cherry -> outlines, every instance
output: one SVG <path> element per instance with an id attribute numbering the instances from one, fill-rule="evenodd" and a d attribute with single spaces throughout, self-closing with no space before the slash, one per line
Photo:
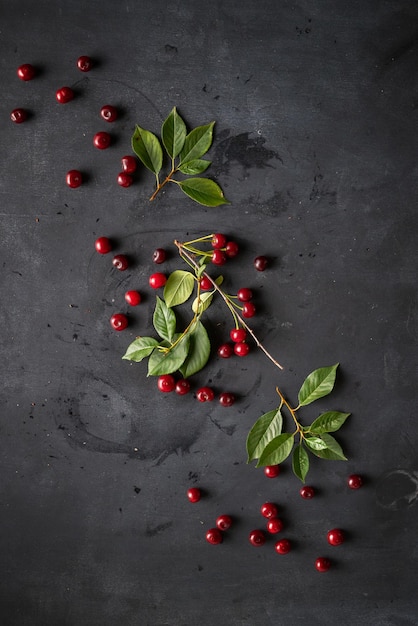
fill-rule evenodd
<path id="1" fill-rule="evenodd" d="M 210 528 L 206 533 L 206 539 L 210 544 L 215 545 L 222 543 L 223 539 L 222 533 L 220 529 L 218 528 Z"/>
<path id="2" fill-rule="evenodd" d="M 153 289 L 157 289 L 163 287 L 167 281 L 167 278 L 165 274 L 161 273 L 153 273 L 149 278 L 149 284 Z"/>
<path id="3" fill-rule="evenodd" d="M 124 255 L 122 254 L 118 254 L 120 255 L 115 255 L 112 261 L 112 263 L 113 267 L 114 267 L 120 271 L 124 271 L 128 268 L 129 264 L 128 258 Z"/>
<path id="4" fill-rule="evenodd" d="M 112 249 L 112 244 L 109 238 L 105 237 L 99 237 L 95 242 L 95 248 L 97 252 L 101 254 L 105 254 L 109 253 Z"/>
<path id="5" fill-rule="evenodd" d="M 325 557 L 318 557 L 315 562 L 315 568 L 320 572 L 326 572 L 330 569 L 331 565 L 331 563 L 329 559 Z"/>
<path id="6" fill-rule="evenodd" d="M 256 312 L 256 308 L 254 304 L 251 302 L 245 302 L 243 306 L 242 312 L 242 316 L 246 318 L 250 318 L 254 316 Z"/>
<path id="7" fill-rule="evenodd" d="M 100 113 L 102 119 L 108 122 L 114 122 L 118 117 L 118 111 L 114 106 L 110 105 L 105 105 L 101 108 Z"/>
<path id="8" fill-rule="evenodd" d="M 196 397 L 198 401 L 202 402 L 213 401 L 214 397 L 214 392 L 211 388 L 206 386 L 199 389 L 196 393 Z"/>
<path id="9" fill-rule="evenodd" d="M 257 271 L 264 271 L 268 265 L 268 261 L 267 257 L 263 256 L 259 256 L 254 259 L 254 266 Z"/>
<path id="10" fill-rule="evenodd" d="M 228 530 L 231 526 L 233 522 L 231 516 L 227 515 L 223 514 L 225 515 L 220 515 L 216 520 L 216 525 L 219 530 L 224 531 Z"/>
<path id="11" fill-rule="evenodd" d="M 259 529 L 254 529 L 256 530 L 251 531 L 249 535 L 249 540 L 252 545 L 256 547 L 260 547 L 265 544 L 266 539 L 265 535 L 263 531 Z"/>
<path id="12" fill-rule="evenodd" d="M 211 260 L 213 264 L 218 265 L 224 265 L 226 262 L 226 257 L 223 251 L 219 249 L 215 249 L 212 254 Z"/>
<path id="13" fill-rule="evenodd" d="M 224 392 L 220 394 L 219 398 L 219 402 L 222 406 L 226 407 L 229 407 L 233 405 L 235 401 L 235 397 L 232 393 L 226 392 Z"/>
<path id="14" fill-rule="evenodd" d="M 213 287 L 213 285 L 209 278 L 206 276 L 202 276 L 200 280 L 200 285 L 201 289 L 207 291 L 207 290 L 211 290 Z"/>
<path id="15" fill-rule="evenodd" d="M 299 492 L 302 498 L 306 499 L 310 499 L 314 497 L 315 493 L 315 491 L 313 487 L 311 486 L 303 486 L 300 490 L 300 492 Z"/>
<path id="16" fill-rule="evenodd" d="M 88 56 L 83 55 L 78 58 L 77 62 L 77 66 L 79 70 L 83 72 L 87 72 L 91 70 L 93 65 L 92 59 Z"/>
<path id="17" fill-rule="evenodd" d="M 275 549 L 278 554 L 286 555 L 291 549 L 291 542 L 287 539 L 282 539 L 275 544 Z"/>
<path id="18" fill-rule="evenodd" d="M 61 88 L 56 91 L 56 99 L 59 103 L 64 104 L 69 102 L 74 98 L 74 94 L 73 90 L 69 87 L 65 87 L 67 86 Z"/>
<path id="19" fill-rule="evenodd" d="M 24 81 L 28 81 L 32 80 L 35 76 L 36 72 L 35 68 L 30 64 L 24 64 L 20 66 L 19 66 L 17 70 L 17 74 L 20 79 Z"/>
<path id="20" fill-rule="evenodd" d="M 243 302 L 247 302 L 251 300 L 253 296 L 253 295 L 252 291 L 248 288 L 242 288 L 238 291 L 237 296 L 238 300 L 242 301 Z"/>
<path id="21" fill-rule="evenodd" d="M 242 328 L 235 328 L 230 331 L 230 337 L 233 342 L 238 343 L 244 342 L 246 338 L 246 329 Z"/>
<path id="22" fill-rule="evenodd" d="M 67 172 L 66 177 L 66 184 L 71 188 L 78 188 L 82 183 L 82 175 L 80 171 L 76 170 L 71 170 Z"/>
<path id="23" fill-rule="evenodd" d="M 337 546 L 345 542 L 345 535 L 343 531 L 340 529 L 336 528 L 329 531 L 328 531 L 327 535 L 327 539 L 329 544 L 335 546 Z"/>
<path id="24" fill-rule="evenodd" d="M 201 500 L 201 494 L 202 496 L 200 489 L 196 487 L 192 487 L 194 488 L 189 488 L 187 492 L 187 496 L 190 502 L 195 503 Z"/>
<path id="25" fill-rule="evenodd" d="M 269 519 L 277 517 L 278 511 L 277 507 L 274 503 L 268 502 L 267 502 L 262 505 L 260 509 L 261 513 L 265 518 Z"/>
<path id="26" fill-rule="evenodd" d="M 28 116 L 28 114 L 26 110 L 22 108 L 16 108 L 11 112 L 10 117 L 11 121 L 12 121 L 17 124 L 19 124 L 25 122 Z"/>
<path id="27" fill-rule="evenodd" d="M 175 392 L 179 395 L 185 395 L 189 392 L 191 387 L 190 382 L 186 379 L 181 379 L 177 381 L 175 388 Z"/>
<path id="28" fill-rule="evenodd" d="M 157 264 L 161 264 L 166 261 L 167 254 L 164 248 L 158 248 L 154 250 L 153 255 L 153 262 Z"/>
<path id="29" fill-rule="evenodd" d="M 128 325 L 128 319 L 125 314 L 118 313 L 113 315 L 112 315 L 110 319 L 110 322 L 115 331 L 121 331 L 125 329 Z"/>
<path id="30" fill-rule="evenodd" d="M 231 258 L 234 257 L 238 254 L 239 250 L 238 244 L 237 243 L 233 241 L 228 241 L 225 247 L 225 255 Z"/>
<path id="31" fill-rule="evenodd" d="M 350 489 L 359 489 L 363 484 L 363 477 L 357 474 L 353 474 L 348 477 L 348 485 Z"/>
<path id="32" fill-rule="evenodd" d="M 249 345 L 247 343 L 243 342 L 239 342 L 234 344 L 234 352 L 237 356 L 244 357 L 249 353 L 250 349 Z"/>
<path id="33" fill-rule="evenodd" d="M 165 374 L 160 376 L 159 377 L 157 383 L 157 384 L 159 391 L 164 392 L 164 393 L 171 392 L 175 389 L 176 385 L 176 382 L 174 378 L 171 374 Z"/>
<path id="34" fill-rule="evenodd" d="M 122 166 L 122 170 L 128 174 L 131 174 L 135 172 L 137 168 L 137 161 L 135 157 L 131 155 L 127 155 L 127 156 L 122 157 L 121 162 Z"/>
<path id="35" fill-rule="evenodd" d="M 264 466 L 264 475 L 270 478 L 274 478 L 277 477 L 280 473 L 281 470 L 280 465 L 272 465 L 268 466 Z"/>
<path id="36" fill-rule="evenodd" d="M 227 239 L 225 235 L 218 233 L 214 234 L 213 235 L 211 241 L 211 246 L 216 249 L 220 249 L 225 247 L 227 242 Z"/>
<path id="37" fill-rule="evenodd" d="M 96 133 L 93 138 L 93 143 L 95 147 L 101 150 L 107 149 L 109 146 L 111 142 L 111 137 L 108 132 L 103 131 L 99 131 L 101 132 Z"/>
<path id="38" fill-rule="evenodd" d="M 138 291 L 132 290 L 125 292 L 125 301 L 131 306 L 136 306 L 140 304 L 142 299 L 141 295 Z"/>
<path id="39" fill-rule="evenodd" d="M 222 358 L 230 358 L 234 352 L 234 348 L 232 344 L 228 343 L 225 343 L 220 346 L 219 347 L 217 351 L 218 356 Z"/>
<path id="40" fill-rule="evenodd" d="M 270 519 L 269 519 L 267 523 L 267 529 L 269 533 L 274 534 L 281 532 L 283 528 L 283 522 L 280 518 L 274 517 Z"/>
<path id="41" fill-rule="evenodd" d="M 132 176 L 125 172 L 121 172 L 118 174 L 117 181 L 118 185 L 124 188 L 128 188 L 129 187 L 133 184 L 133 180 Z"/>

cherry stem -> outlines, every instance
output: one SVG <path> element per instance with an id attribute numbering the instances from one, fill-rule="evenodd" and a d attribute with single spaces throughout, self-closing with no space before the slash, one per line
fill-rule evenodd
<path id="1" fill-rule="evenodd" d="M 238 320 L 242 327 L 246 329 L 249 334 L 250 334 L 256 345 L 275 366 L 282 370 L 285 368 L 271 355 L 258 339 L 253 331 L 236 311 L 234 311 L 234 317 Z M 178 249 L 181 256 L 185 258 L 197 271 L 200 267 L 191 254 L 189 254 L 182 243 L 174 239 L 174 243 Z M 210 281 L 213 287 L 220 295 L 230 310 L 231 310 L 231 304 L 228 299 L 228 298 L 212 278 L 205 272 L 201 273 Z"/>
<path id="2" fill-rule="evenodd" d="M 157 186 L 154 192 L 149 199 L 149 201 L 153 201 L 158 193 L 159 193 L 164 186 L 169 182 L 177 182 L 172 180 L 172 176 L 174 175 L 177 170 L 174 166 L 173 166 L 170 172 L 167 176 L 162 182 L 158 182 L 158 176 L 157 179 Z"/>

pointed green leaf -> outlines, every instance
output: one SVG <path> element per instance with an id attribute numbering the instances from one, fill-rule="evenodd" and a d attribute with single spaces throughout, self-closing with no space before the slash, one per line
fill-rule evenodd
<path id="1" fill-rule="evenodd" d="M 184 378 L 188 378 L 202 369 L 206 364 L 209 358 L 211 348 L 209 338 L 206 329 L 200 321 L 197 321 L 193 329 L 190 334 L 190 338 L 189 353 L 180 370 Z"/>
<path id="2" fill-rule="evenodd" d="M 187 271 L 181 270 L 175 270 L 168 278 L 164 288 L 164 298 L 165 302 L 168 307 L 173 307 L 183 303 L 189 298 L 193 291 L 195 283 L 195 279 L 193 274 Z"/>
<path id="3" fill-rule="evenodd" d="M 188 355 L 189 343 L 189 336 L 185 335 L 182 340 L 167 352 L 163 352 L 157 349 L 151 353 L 148 363 L 148 375 L 153 376 L 158 376 L 173 373 L 180 369 Z"/>
<path id="4" fill-rule="evenodd" d="M 212 162 L 207 160 L 201 159 L 194 159 L 183 164 L 178 167 L 179 171 L 186 175 L 194 175 L 203 173 L 208 168 L 211 163 Z"/>
<path id="5" fill-rule="evenodd" d="M 177 157 L 184 145 L 187 132 L 185 123 L 174 107 L 162 125 L 161 135 L 163 144 L 168 154 L 172 158 Z"/>
<path id="6" fill-rule="evenodd" d="M 194 313 L 202 314 L 210 305 L 212 301 L 213 297 L 213 292 L 203 292 L 205 293 L 200 293 L 199 297 L 195 298 L 192 304 L 192 309 Z"/>
<path id="7" fill-rule="evenodd" d="M 305 441 L 306 445 L 311 451 L 316 452 L 316 451 L 325 449 L 327 446 L 326 444 L 320 436 L 316 437 L 312 437 L 305 437 Z"/>
<path id="8" fill-rule="evenodd" d="M 294 442 L 294 435 L 289 433 L 283 433 L 273 439 L 268 443 L 260 457 L 257 466 L 275 465 L 281 463 L 290 455 Z"/>
<path id="9" fill-rule="evenodd" d="M 332 366 L 321 368 L 314 371 L 306 378 L 299 392 L 299 402 L 300 406 L 305 406 L 322 397 L 327 396 L 332 390 L 335 382 L 336 372 L 338 365 L 338 363 Z"/>
<path id="10" fill-rule="evenodd" d="M 304 482 L 309 469 L 309 457 L 304 447 L 300 443 L 294 450 L 292 460 L 292 468 L 295 475 L 303 482 Z"/>
<path id="11" fill-rule="evenodd" d="M 315 420 L 307 430 L 312 433 L 317 434 L 333 432 L 337 431 L 344 423 L 350 414 L 351 413 L 345 413 L 330 411 L 322 414 Z"/>
<path id="12" fill-rule="evenodd" d="M 283 419 L 280 409 L 275 409 L 264 414 L 255 422 L 248 434 L 246 444 L 248 457 L 247 462 L 260 458 L 260 457 L 268 443 L 282 432 Z"/>
<path id="13" fill-rule="evenodd" d="M 223 283 L 224 277 L 221 275 L 220 275 L 215 279 L 214 283 L 215 282 L 217 286 L 219 286 Z"/>
<path id="14" fill-rule="evenodd" d="M 229 201 L 225 197 L 222 190 L 217 183 L 210 179 L 204 178 L 192 178 L 181 181 L 178 181 L 179 186 L 185 194 L 195 201 L 205 206 L 219 206 L 223 204 L 229 204 Z"/>
<path id="15" fill-rule="evenodd" d="M 156 304 L 153 316 L 153 321 L 154 327 L 160 337 L 168 342 L 172 342 L 176 328 L 176 317 L 174 312 L 171 308 L 167 307 L 166 303 L 157 296 L 156 299 Z"/>
<path id="16" fill-rule="evenodd" d="M 321 435 L 321 438 L 326 445 L 326 447 L 322 449 L 311 449 L 312 452 L 317 456 L 324 459 L 331 460 L 347 460 L 339 443 L 330 434 L 325 433 Z"/>
<path id="17" fill-rule="evenodd" d="M 151 337 L 137 337 L 128 347 L 125 354 L 122 359 L 130 360 L 135 362 L 139 362 L 150 355 L 159 342 L 155 339 Z"/>
<path id="18" fill-rule="evenodd" d="M 136 126 L 132 139 L 132 148 L 134 152 L 145 166 L 154 173 L 158 174 L 161 170 L 163 158 L 163 153 L 160 142 L 154 134 L 138 126 Z"/>
<path id="19" fill-rule="evenodd" d="M 212 143 L 213 137 L 213 129 L 215 122 L 210 123 L 210 124 L 197 127 L 194 129 L 186 136 L 184 144 L 180 154 L 180 164 L 182 165 L 186 163 L 202 157 L 209 149 Z"/>

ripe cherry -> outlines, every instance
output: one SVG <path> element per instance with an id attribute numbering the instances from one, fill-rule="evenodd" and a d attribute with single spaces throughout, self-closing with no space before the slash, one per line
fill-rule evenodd
<path id="1" fill-rule="evenodd" d="M 166 261 L 167 254 L 165 249 L 161 248 L 158 248 L 154 250 L 153 255 L 153 262 L 157 264 L 161 264 Z"/>
<path id="2" fill-rule="evenodd" d="M 35 68 L 30 64 L 24 64 L 20 66 L 19 66 L 17 70 L 17 74 L 20 79 L 24 81 L 28 81 L 32 80 L 35 76 L 36 72 Z"/>
<path id="3" fill-rule="evenodd" d="M 222 533 L 220 529 L 218 528 L 210 528 L 206 533 L 206 539 L 210 544 L 215 545 L 222 543 L 223 539 Z"/>
<path id="4" fill-rule="evenodd" d="M 353 474 L 348 477 L 348 485 L 350 489 L 359 489 L 363 484 L 363 477 L 357 474 Z"/>
<path id="5" fill-rule="evenodd" d="M 237 299 L 243 302 L 247 302 L 251 300 L 253 296 L 251 289 L 247 288 L 241 288 L 237 293 Z"/>
<path id="6" fill-rule="evenodd" d="M 249 535 L 249 540 L 252 545 L 256 547 L 260 547 L 265 544 L 266 539 L 265 535 L 263 531 L 259 529 L 254 529 L 256 530 L 251 531 Z"/>
<path id="7" fill-rule="evenodd" d="M 244 342 L 246 338 L 246 329 L 242 328 L 235 328 L 230 331 L 230 337 L 233 342 L 238 343 Z"/>
<path id="8" fill-rule="evenodd" d="M 190 502 L 195 503 L 201 500 L 201 490 L 196 487 L 192 487 L 194 488 L 189 488 L 187 492 L 187 496 Z"/>
<path id="9" fill-rule="evenodd" d="M 221 406 L 228 407 L 232 406 L 235 402 L 235 398 L 234 394 L 228 392 L 224 392 L 220 394 L 219 398 L 219 402 Z"/>
<path id="10" fill-rule="evenodd" d="M 335 546 L 337 546 L 345 542 L 345 535 L 343 530 L 336 528 L 329 531 L 328 531 L 327 535 L 327 539 L 329 544 Z"/>
<path id="11" fill-rule="evenodd" d="M 200 280 L 200 288 L 205 291 L 211 290 L 213 287 L 213 285 L 209 278 L 206 276 L 202 276 Z"/>
<path id="12" fill-rule="evenodd" d="M 127 156 L 122 157 L 121 162 L 122 166 L 122 170 L 128 174 L 131 174 L 135 172 L 137 168 L 137 161 L 135 157 L 131 155 L 127 155 Z"/>
<path id="13" fill-rule="evenodd" d="M 259 256 L 254 259 L 254 266 L 257 271 L 264 271 L 268 265 L 269 262 L 266 256 Z"/>
<path id="14" fill-rule="evenodd" d="M 79 70 L 83 72 L 87 72 L 91 70 L 93 65 L 93 63 L 92 59 L 88 56 L 83 55 L 78 58 L 77 62 L 77 66 Z"/>
<path id="15" fill-rule="evenodd" d="M 227 259 L 223 251 L 219 249 L 215 249 L 212 254 L 211 260 L 213 264 L 220 266 L 225 264 Z"/>
<path id="16" fill-rule="evenodd" d="M 291 542 L 287 539 L 282 539 L 275 544 L 275 549 L 278 554 L 286 555 L 291 549 Z"/>
<path id="17" fill-rule="evenodd" d="M 101 132 L 96 133 L 93 138 L 93 143 L 95 147 L 101 150 L 107 149 L 109 146 L 111 142 L 111 137 L 108 132 L 103 131 L 99 131 Z"/>
<path id="18" fill-rule="evenodd" d="M 23 123 L 27 120 L 28 114 L 26 110 L 22 108 L 16 108 L 11 112 L 10 117 L 11 121 L 12 121 L 17 124 Z"/>
<path id="19" fill-rule="evenodd" d="M 95 248 L 97 252 L 101 254 L 105 254 L 109 253 L 112 249 L 112 244 L 109 238 L 103 236 L 96 239 L 95 244 Z"/>
<path id="20" fill-rule="evenodd" d="M 237 243 L 233 241 L 228 241 L 225 247 L 225 252 L 226 256 L 231 258 L 236 256 L 239 252 L 239 248 Z"/>
<path id="21" fill-rule="evenodd" d="M 264 466 L 264 475 L 270 478 L 274 478 L 277 477 L 280 473 L 281 470 L 280 465 L 272 465 L 268 466 Z"/>
<path id="22" fill-rule="evenodd" d="M 81 172 L 77 170 L 71 170 L 67 172 L 66 177 L 66 184 L 71 188 L 77 188 L 81 185 L 83 181 Z"/>
<path id="23" fill-rule="evenodd" d="M 209 387 L 206 386 L 199 389 L 196 393 L 196 397 L 198 401 L 203 402 L 213 401 L 215 395 L 213 389 Z"/>
<path id="24" fill-rule="evenodd" d="M 320 557 L 316 559 L 315 564 L 315 568 L 320 572 L 326 572 L 330 569 L 331 565 L 331 563 L 329 559 L 325 557 Z"/>
<path id="25" fill-rule="evenodd" d="M 313 487 L 311 486 L 303 486 L 302 488 L 301 486 L 300 493 L 301 497 L 305 499 L 310 499 L 314 497 L 315 493 L 315 491 Z"/>
<path id="26" fill-rule="evenodd" d="M 125 293 L 125 301 L 131 306 L 136 306 L 140 304 L 142 299 L 141 295 L 138 291 L 134 290 L 130 290 Z"/>
<path id="27" fill-rule="evenodd" d="M 149 278 L 149 284 L 153 289 L 157 289 L 163 287 L 167 281 L 167 278 L 165 274 L 161 273 L 153 273 Z"/>
<path id="28" fill-rule="evenodd" d="M 111 326 L 117 331 L 121 331 L 125 329 L 128 325 L 128 319 L 126 315 L 119 313 L 112 315 L 110 319 Z"/>
<path id="29" fill-rule="evenodd" d="M 118 185 L 124 188 L 128 188 L 129 187 L 133 184 L 133 177 L 125 172 L 120 172 L 117 177 L 117 181 Z"/>
<path id="30" fill-rule="evenodd" d="M 215 249 L 220 249 L 225 247 L 227 242 L 227 240 L 226 236 L 220 233 L 215 233 L 217 234 L 213 234 L 211 241 L 211 246 Z"/>
<path id="31" fill-rule="evenodd" d="M 256 309 L 255 305 L 251 302 L 245 302 L 243 306 L 242 312 L 242 316 L 246 318 L 251 318 L 255 315 L 256 311 Z"/>
<path id="32" fill-rule="evenodd" d="M 102 119 L 108 122 L 114 122 L 118 117 L 118 111 L 114 106 L 110 105 L 105 105 L 101 108 L 100 113 Z"/>
<path id="33" fill-rule="evenodd" d="M 248 344 L 244 342 L 239 342 L 234 344 L 234 353 L 238 356 L 243 357 L 247 356 L 250 350 L 250 348 Z"/>
<path id="34" fill-rule="evenodd" d="M 179 395 L 185 395 L 189 392 L 191 387 L 190 382 L 186 379 L 181 379 L 177 381 L 175 388 L 175 392 Z"/>
<path id="35" fill-rule="evenodd" d="M 260 511 L 263 516 L 264 517 L 268 519 L 274 518 L 277 517 L 278 511 L 277 507 L 274 503 L 268 502 L 266 502 L 261 506 Z"/>
<path id="36" fill-rule="evenodd" d="M 64 104 L 69 102 L 74 98 L 74 94 L 73 90 L 69 87 L 64 86 L 56 91 L 56 99 L 59 103 Z"/>
<path id="37" fill-rule="evenodd" d="M 223 514 L 225 515 L 220 515 L 216 520 L 216 525 L 219 530 L 224 531 L 228 530 L 231 526 L 233 522 L 231 516 L 227 515 Z"/>
<path id="38" fill-rule="evenodd" d="M 269 519 L 267 523 L 267 529 L 269 533 L 274 534 L 281 532 L 283 528 L 283 522 L 280 518 L 274 517 L 270 519 Z"/>
<path id="39" fill-rule="evenodd" d="M 129 267 L 129 263 L 128 259 L 125 255 L 121 254 L 119 254 L 114 256 L 112 263 L 113 267 L 114 267 L 120 271 L 124 271 Z"/>
<path id="40" fill-rule="evenodd" d="M 222 358 L 229 358 L 233 355 L 234 351 L 234 348 L 232 344 L 228 343 L 223 343 L 225 344 L 220 345 L 217 351 L 218 356 Z"/>
<path id="41" fill-rule="evenodd" d="M 166 393 L 171 392 L 175 389 L 176 383 L 175 379 L 174 378 L 171 374 L 167 374 L 163 375 L 161 375 L 158 379 L 157 384 L 159 391 Z"/>

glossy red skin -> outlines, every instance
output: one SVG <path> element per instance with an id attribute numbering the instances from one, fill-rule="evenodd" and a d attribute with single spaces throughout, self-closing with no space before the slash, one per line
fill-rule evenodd
<path id="1" fill-rule="evenodd" d="M 233 521 L 230 515 L 220 515 L 216 520 L 216 525 L 219 530 L 224 531 L 228 530 L 232 525 Z"/>
<path id="2" fill-rule="evenodd" d="M 266 539 L 265 535 L 263 531 L 259 529 L 254 529 L 256 530 L 251 531 L 249 536 L 249 540 L 252 545 L 256 547 L 260 547 L 265 544 Z"/>
<path id="3" fill-rule="evenodd" d="M 273 478 L 277 477 L 280 473 L 281 469 L 279 465 L 271 465 L 273 466 L 268 466 L 264 467 L 264 473 L 267 477 L 272 478 Z"/>
<path id="4" fill-rule="evenodd" d="M 121 161 L 123 173 L 124 172 L 128 174 L 131 174 L 135 172 L 137 168 L 137 161 L 135 157 L 131 155 L 127 155 L 127 156 L 122 157 Z"/>
<path id="5" fill-rule="evenodd" d="M 149 278 L 149 284 L 152 288 L 157 289 L 163 287 L 167 281 L 167 276 L 166 278 L 165 274 L 159 273 L 153 273 Z"/>
<path id="6" fill-rule="evenodd" d="M 220 394 L 219 398 L 219 402 L 222 406 L 227 407 L 228 407 L 232 406 L 235 402 L 235 397 L 232 393 L 226 392 L 224 392 Z"/>
<path id="7" fill-rule="evenodd" d="M 234 353 L 234 346 L 231 344 L 227 343 L 220 345 L 217 351 L 218 356 L 222 358 L 230 358 Z"/>
<path id="8" fill-rule="evenodd" d="M 329 559 L 325 557 L 320 557 L 316 559 L 315 564 L 315 568 L 320 572 L 326 572 L 330 569 L 331 565 L 331 563 Z"/>
<path id="9" fill-rule="evenodd" d="M 101 150 L 107 149 L 110 145 L 111 141 L 111 137 L 108 133 L 104 131 L 99 131 L 101 132 L 96 133 L 93 138 L 93 143 L 95 147 Z"/>
<path id="10" fill-rule="evenodd" d="M 259 256 L 254 259 L 254 266 L 257 271 L 263 271 L 267 268 L 268 264 L 268 260 L 267 257 L 263 256 Z"/>
<path id="11" fill-rule="evenodd" d="M 219 249 L 215 249 L 213 252 L 211 260 L 213 264 L 220 266 L 225 264 L 227 260 L 226 256 L 223 251 Z"/>
<path id="12" fill-rule="evenodd" d="M 215 395 L 213 390 L 209 387 L 201 387 L 196 393 L 196 398 L 201 402 L 213 401 Z"/>
<path id="13" fill-rule="evenodd" d="M 110 240 L 106 237 L 99 237 L 95 242 L 95 248 L 97 252 L 101 254 L 105 254 L 109 253 L 112 249 L 112 244 Z"/>
<path id="14" fill-rule="evenodd" d="M 115 331 L 121 331 L 125 329 L 128 325 L 128 319 L 124 314 L 118 313 L 113 315 L 112 315 L 110 319 L 110 322 Z"/>
<path id="15" fill-rule="evenodd" d="M 282 539 L 275 544 L 275 549 L 278 554 L 282 554 L 283 555 L 288 553 L 291 549 L 291 542 L 287 539 Z"/>
<path id="16" fill-rule="evenodd" d="M 234 257 L 239 253 L 239 247 L 237 243 L 233 241 L 228 241 L 225 248 L 225 253 L 227 257 L 233 258 Z"/>
<path id="17" fill-rule="evenodd" d="M 256 313 L 256 309 L 255 305 L 251 302 L 245 302 L 243 306 L 242 312 L 242 316 L 245 318 L 252 318 Z"/>
<path id="18" fill-rule="evenodd" d="M 128 259 L 125 255 L 121 254 L 117 255 L 116 254 L 112 261 L 112 263 L 113 267 L 114 267 L 120 271 L 124 271 L 129 267 L 129 263 Z"/>
<path id="19" fill-rule="evenodd" d="M 226 236 L 220 233 L 217 233 L 212 236 L 211 242 L 211 246 L 215 249 L 220 249 L 225 247 L 227 243 L 227 239 Z"/>
<path id="20" fill-rule="evenodd" d="M 27 120 L 28 115 L 26 110 L 21 108 L 16 108 L 11 112 L 10 117 L 11 121 L 12 121 L 17 124 L 21 124 Z"/>
<path id="21" fill-rule="evenodd" d="M 243 328 L 235 328 L 230 331 L 230 337 L 233 342 L 238 343 L 244 342 L 246 338 L 247 334 L 246 330 Z"/>
<path id="22" fill-rule="evenodd" d="M 77 170 L 71 170 L 67 172 L 66 177 L 66 184 L 71 188 L 76 188 L 80 187 L 83 181 L 81 172 Z"/>
<path id="23" fill-rule="evenodd" d="M 28 81 L 32 80 L 35 76 L 36 75 L 36 71 L 34 67 L 30 64 L 22 64 L 22 65 L 18 67 L 17 72 L 18 77 L 22 80 L 24 81 Z"/>
<path id="24" fill-rule="evenodd" d="M 237 293 L 238 300 L 242 302 L 247 302 L 251 300 L 253 296 L 251 289 L 247 288 L 241 288 Z"/>
<path id="25" fill-rule="evenodd" d="M 125 301 L 131 306 L 136 306 L 140 304 L 142 300 L 141 294 L 138 291 L 132 290 L 125 292 Z"/>
<path id="26" fill-rule="evenodd" d="M 181 379 L 177 381 L 175 388 L 176 393 L 179 395 L 185 395 L 189 392 L 191 387 L 190 382 L 186 379 Z"/>
<path id="27" fill-rule="evenodd" d="M 56 99 L 60 104 L 64 104 L 69 102 L 74 98 L 74 94 L 73 90 L 69 87 L 65 87 L 67 86 L 61 88 L 56 91 Z"/>
<path id="28" fill-rule="evenodd" d="M 361 488 L 363 484 L 363 477 L 357 474 L 353 474 L 348 477 L 348 484 L 349 488 L 354 490 L 357 489 Z"/>
<path id="29" fill-rule="evenodd" d="M 161 264 L 166 261 L 167 254 L 164 248 L 158 248 L 154 250 L 153 255 L 153 262 L 157 264 Z"/>
<path id="30" fill-rule="evenodd" d="M 327 539 L 329 544 L 335 546 L 341 545 L 345 540 L 345 535 L 343 530 L 336 528 L 329 531 L 328 531 L 327 535 Z"/>
<path id="31" fill-rule="evenodd" d="M 118 111 L 115 106 L 109 105 L 105 105 L 101 108 L 100 113 L 102 119 L 108 122 L 114 122 L 118 117 Z"/>
<path id="32" fill-rule="evenodd" d="M 83 72 L 87 72 L 91 70 L 93 65 L 93 61 L 92 60 L 89 56 L 83 55 L 78 58 L 77 62 L 77 66 L 79 70 Z"/>
<path id="33" fill-rule="evenodd" d="M 248 343 L 240 342 L 235 344 L 234 349 L 234 353 L 238 356 L 243 357 L 247 356 L 250 350 Z"/>
<path id="34" fill-rule="evenodd" d="M 213 289 L 213 285 L 211 281 L 206 276 L 202 276 L 202 277 L 200 280 L 200 286 L 202 290 L 207 291 Z"/>
<path id="35" fill-rule="evenodd" d="M 267 525 L 267 529 L 269 533 L 274 534 L 281 532 L 283 528 L 283 521 L 279 518 L 275 517 L 268 519 Z"/>
<path id="36" fill-rule="evenodd" d="M 157 384 L 159 391 L 166 393 L 174 391 L 174 390 L 176 386 L 176 382 L 173 376 L 169 374 L 164 374 L 166 375 L 160 375 L 158 379 Z"/>
<path id="37" fill-rule="evenodd" d="M 313 487 L 311 486 L 303 486 L 300 490 L 300 494 L 302 498 L 306 499 L 310 499 L 314 497 L 315 495 L 315 491 Z"/>
<path id="38" fill-rule="evenodd" d="M 187 492 L 187 496 L 190 502 L 195 503 L 201 500 L 201 492 L 199 488 L 195 487 L 192 488 L 189 488 Z"/>
<path id="39" fill-rule="evenodd" d="M 222 532 L 217 528 L 212 528 L 207 531 L 206 535 L 206 539 L 210 544 L 215 545 L 222 543 L 223 539 Z"/>
<path id="40" fill-rule="evenodd" d="M 266 519 L 276 518 L 278 514 L 278 510 L 276 505 L 275 504 L 270 502 L 266 502 L 261 506 L 260 511 L 263 516 L 263 517 L 268 518 Z"/>
<path id="41" fill-rule="evenodd" d="M 124 188 L 128 188 L 129 187 L 133 184 L 133 177 L 125 172 L 121 172 L 118 174 L 117 181 L 118 185 Z"/>

